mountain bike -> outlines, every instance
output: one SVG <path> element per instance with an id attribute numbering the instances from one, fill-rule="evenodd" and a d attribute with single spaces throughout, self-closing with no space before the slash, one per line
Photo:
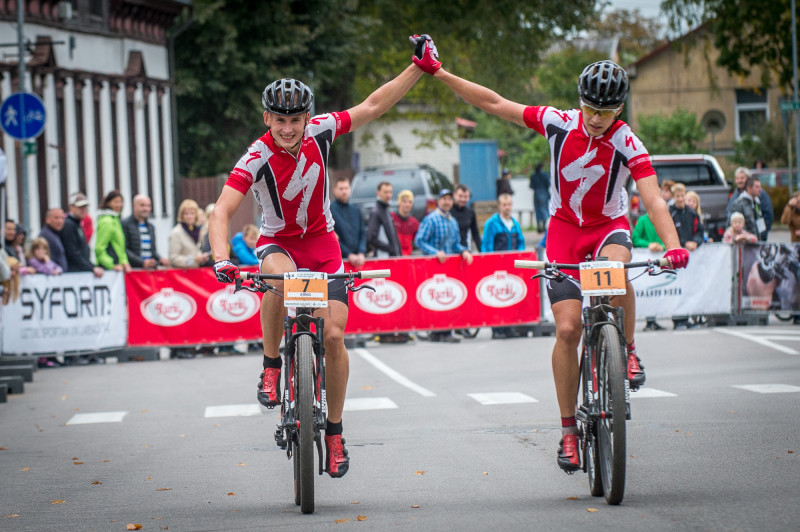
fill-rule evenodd
<path id="1" fill-rule="evenodd" d="M 630 385 L 628 380 L 626 340 L 624 326 L 624 309 L 610 305 L 611 296 L 626 294 L 626 268 L 647 268 L 642 274 L 657 275 L 668 272 L 669 260 L 662 259 L 625 263 L 599 258 L 578 264 L 560 264 L 541 261 L 515 260 L 515 267 L 543 270 L 532 279 L 543 277 L 556 282 L 562 282 L 571 277 L 561 270 L 578 270 L 582 295 L 589 297 L 589 304 L 583 308 L 582 317 L 583 330 L 580 362 L 581 400 L 575 414 L 580 426 L 581 450 L 583 454 L 583 470 L 588 476 L 590 491 L 593 496 L 605 495 L 607 503 L 613 505 L 620 504 L 624 496 L 626 461 L 626 420 L 631 419 L 630 400 Z"/>
<path id="2" fill-rule="evenodd" d="M 365 288 L 375 290 L 370 285 L 355 286 L 355 279 L 381 278 L 390 276 L 390 270 L 378 270 L 330 274 L 302 270 L 282 274 L 265 274 L 242 272 L 242 277 L 236 279 L 235 291 L 244 289 L 254 292 L 271 292 L 283 298 L 285 307 L 290 308 L 290 314 L 284 320 L 284 389 L 281 407 L 281 421 L 275 432 L 275 440 L 279 447 L 286 450 L 287 458 L 293 461 L 295 502 L 304 514 L 314 513 L 314 446 L 318 454 L 318 475 L 324 473 L 321 431 L 325 430 L 327 419 L 324 334 L 324 319 L 313 315 L 315 309 L 328 307 L 328 279 L 344 279 L 348 291 L 357 291 Z M 283 280 L 283 292 L 268 283 L 269 280 Z M 250 284 L 243 284 L 247 280 L 251 280 Z"/>

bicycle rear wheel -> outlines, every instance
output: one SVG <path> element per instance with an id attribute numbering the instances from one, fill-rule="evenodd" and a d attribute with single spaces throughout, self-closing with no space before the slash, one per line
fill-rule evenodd
<path id="1" fill-rule="evenodd" d="M 597 346 L 598 395 L 600 415 L 596 421 L 600 471 L 604 493 L 608 504 L 615 505 L 622 501 L 624 494 L 626 462 L 626 437 L 625 360 L 618 331 L 613 325 L 605 324 L 599 331 Z"/>
<path id="2" fill-rule="evenodd" d="M 597 443 L 597 424 L 590 419 L 583 423 L 583 440 L 584 448 L 583 461 L 589 483 L 591 496 L 598 497 L 603 495 L 602 473 L 600 467 Z M 581 365 L 583 400 L 583 405 L 591 405 L 593 401 L 593 390 L 596 390 L 596 365 L 594 356 L 585 357 L 585 345 L 582 350 Z"/>
<path id="3" fill-rule="evenodd" d="M 308 335 L 301 335 L 296 339 L 295 370 L 295 393 L 296 405 L 295 409 L 298 427 L 298 434 L 295 459 L 295 481 L 296 499 L 299 498 L 302 513 L 306 514 L 314 512 L 314 423 L 313 407 L 314 397 L 314 358 L 312 340 Z"/>

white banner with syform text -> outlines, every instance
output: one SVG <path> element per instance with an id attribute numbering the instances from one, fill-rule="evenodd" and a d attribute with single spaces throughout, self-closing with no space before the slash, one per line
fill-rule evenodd
<path id="1" fill-rule="evenodd" d="M 19 298 L 0 309 L 0 322 L 2 326 L 2 352 L 11 354 L 32 353 L 54 353 L 99 350 L 125 346 L 127 338 L 127 310 L 124 279 L 122 272 L 106 271 L 101 278 L 97 278 L 91 273 L 70 273 L 57 276 L 28 275 L 21 278 Z"/>
<path id="2" fill-rule="evenodd" d="M 732 310 L 733 262 L 733 249 L 730 245 L 718 243 L 708 243 L 691 252 L 689 263 L 686 269 L 677 270 L 677 274 L 664 274 L 655 276 L 643 275 L 632 281 L 636 296 L 636 311 L 637 319 L 653 316 L 666 318 L 678 315 L 730 314 Z M 652 253 L 645 249 L 634 248 L 632 262 L 660 258 L 664 253 Z M 628 271 L 631 279 L 642 273 L 642 269 Z"/>

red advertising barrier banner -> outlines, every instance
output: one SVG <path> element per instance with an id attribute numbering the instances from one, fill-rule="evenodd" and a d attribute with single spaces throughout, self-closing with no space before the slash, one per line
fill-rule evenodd
<path id="1" fill-rule="evenodd" d="M 531 271 L 514 269 L 514 259 L 536 260 L 535 251 L 477 254 L 469 267 L 459 256 L 449 257 L 443 265 L 437 259 L 418 256 L 368 261 L 363 269 L 391 269 L 391 278 L 357 281 L 357 285 L 366 283 L 375 288 L 375 292 L 366 289 L 351 293 L 347 333 L 367 333 L 511 325 L 540 322 L 539 282 L 530 280 Z M 182 270 L 135 271 L 125 276 L 129 319 L 128 346 L 175 346 L 255 340 L 261 337 L 259 314 L 260 296 L 247 291 L 233 292 L 233 285 L 218 284 L 210 268 Z"/>

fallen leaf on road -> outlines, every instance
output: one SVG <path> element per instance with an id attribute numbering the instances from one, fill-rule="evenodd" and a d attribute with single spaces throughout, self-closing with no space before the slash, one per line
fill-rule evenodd
<path id="1" fill-rule="evenodd" d="M 350 505 L 351 504 L 358 504 L 361 502 L 359 501 L 351 501 Z"/>
<path id="2" fill-rule="evenodd" d="M 420 506 L 418 505 L 411 505 L 411 508 L 420 508 Z"/>
<path id="3" fill-rule="evenodd" d="M 579 500 L 579 498 L 574 496 L 570 496 L 572 497 L 567 497 L 566 500 Z"/>
<path id="4" fill-rule="evenodd" d="M 488 472 L 483 472 L 482 475 L 484 475 L 484 476 L 488 475 Z"/>
<path id="5" fill-rule="evenodd" d="M 234 492 L 230 492 L 226 494 L 229 496 L 234 496 L 235 494 Z"/>
<path id="6" fill-rule="evenodd" d="M 362 389 L 365 390 L 369 390 L 373 389 L 373 386 L 369 385 L 362 386 Z"/>
<path id="7" fill-rule="evenodd" d="M 83 462 L 81 461 L 73 461 L 74 465 L 83 465 Z"/>
<path id="8" fill-rule="evenodd" d="M 793 454 L 794 452 L 794 451 L 790 449 L 791 450 L 786 451 L 790 454 Z"/>
<path id="9" fill-rule="evenodd" d="M 338 519 L 334 521 L 336 522 L 334 523 L 340 524 L 345 523 L 350 521 L 350 519 Z"/>
<path id="10" fill-rule="evenodd" d="M 93 481 L 92 484 L 95 485 L 99 485 L 103 483 L 99 481 L 98 481 Z"/>
<path id="11" fill-rule="evenodd" d="M 357 517 L 357 521 L 366 521 L 368 517 L 359 515 Z"/>
<path id="12" fill-rule="evenodd" d="M 180 438 L 185 438 L 185 434 L 181 434 L 177 436 Z"/>
<path id="13" fill-rule="evenodd" d="M 146 409 L 142 409 L 141 411 L 142 413 L 146 413 L 149 411 Z"/>
<path id="14" fill-rule="evenodd" d="M 64 401 L 66 400 L 67 396 L 66 394 L 62 396 L 61 400 Z"/>
<path id="15" fill-rule="evenodd" d="M 425 473 L 425 471 L 421 470 L 419 470 L 414 473 L 417 475 L 424 475 Z"/>
<path id="16" fill-rule="evenodd" d="M 9 449 L 6 447 L 0 447 L 0 450 L 4 451 Z"/>
<path id="17" fill-rule="evenodd" d="M 687 432 L 686 434 L 690 436 L 694 434 L 693 433 Z"/>
<path id="18" fill-rule="evenodd" d="M 75 460 L 79 460 L 79 459 L 78 457 L 74 457 L 72 458 L 73 462 Z"/>
<path id="19" fill-rule="evenodd" d="M 587 508 L 587 512 L 594 513 L 594 512 L 598 512 L 599 511 L 595 508 Z"/>
<path id="20" fill-rule="evenodd" d="M 65 500 L 53 500 L 52 499 L 51 504 L 62 504 L 66 502 Z"/>
<path id="21" fill-rule="evenodd" d="M 19 517 L 19 514 L 12 514 L 4 516 L 4 518 L 12 518 Z"/>
<path id="22" fill-rule="evenodd" d="M 146 480 L 149 481 L 151 480 L 151 476 L 148 476 Z"/>
<path id="23" fill-rule="evenodd" d="M 103 460 L 100 461 L 102 462 L 109 462 L 111 461 L 107 459 L 103 459 Z"/>
<path id="24" fill-rule="evenodd" d="M 132 524 L 132 523 L 126 525 L 126 530 L 140 530 L 142 529 L 142 525 L 140 524 Z"/>
<path id="25" fill-rule="evenodd" d="M 236 465 L 238 466 L 244 466 L 248 465 L 245 463 L 241 463 L 241 462 Z"/>
<path id="26" fill-rule="evenodd" d="M 145 449 L 146 448 L 148 448 L 151 446 L 148 444 L 144 444 Z"/>
<path id="27" fill-rule="evenodd" d="M 171 488 L 160 488 L 156 489 L 156 491 L 169 491 L 173 489 Z"/>
<path id="28" fill-rule="evenodd" d="M 30 469 L 30 467 L 24 467 L 19 470 L 21 471 L 29 471 Z"/>

